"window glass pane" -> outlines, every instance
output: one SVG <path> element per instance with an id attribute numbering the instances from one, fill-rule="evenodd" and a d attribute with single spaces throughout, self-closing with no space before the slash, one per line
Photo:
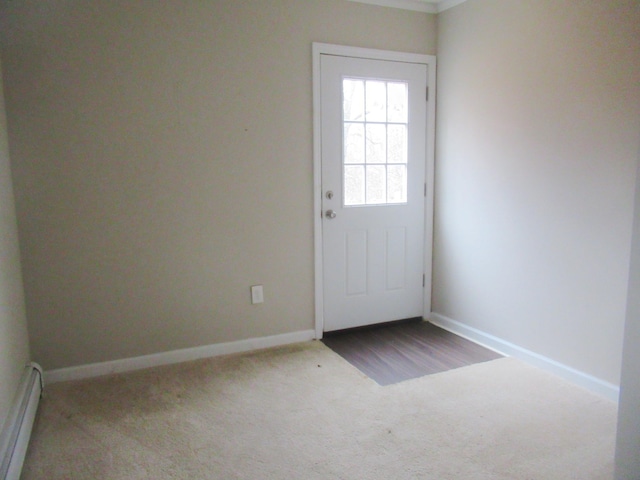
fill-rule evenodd
<path id="1" fill-rule="evenodd" d="M 406 165 L 388 165 L 387 192 L 387 203 L 406 203 L 407 199 L 407 174 L 406 176 L 407 169 Z"/>
<path id="2" fill-rule="evenodd" d="M 407 129 L 406 125 L 401 125 L 389 124 L 387 127 L 387 133 L 388 137 L 387 144 L 387 163 L 407 163 Z"/>
<path id="3" fill-rule="evenodd" d="M 345 121 L 353 120 L 358 121 L 364 121 L 364 81 L 355 79 L 343 79 L 343 113 Z"/>
<path id="4" fill-rule="evenodd" d="M 408 101 L 407 84 L 403 83 L 395 83 L 391 82 L 387 84 L 388 92 L 388 122 L 407 123 L 408 121 Z"/>
<path id="5" fill-rule="evenodd" d="M 344 164 L 365 163 L 365 149 L 364 124 L 358 123 L 344 123 Z"/>
<path id="6" fill-rule="evenodd" d="M 365 203 L 365 174 L 363 165 L 348 165 L 344 167 L 344 202 L 345 206 L 362 205 Z"/>
<path id="7" fill-rule="evenodd" d="M 367 165 L 366 170 L 366 204 L 381 204 L 386 203 L 386 166 L 382 165 Z"/>
<path id="8" fill-rule="evenodd" d="M 406 83 L 352 78 L 343 78 L 343 164 L 344 206 L 398 204 L 407 202 L 408 123 L 408 87 Z"/>
<path id="9" fill-rule="evenodd" d="M 387 117 L 386 110 L 386 83 L 379 81 L 366 81 L 366 120 L 369 122 L 386 122 Z"/>
<path id="10" fill-rule="evenodd" d="M 366 124 L 366 163 L 374 163 L 381 164 L 386 163 L 386 125 L 382 124 Z"/>

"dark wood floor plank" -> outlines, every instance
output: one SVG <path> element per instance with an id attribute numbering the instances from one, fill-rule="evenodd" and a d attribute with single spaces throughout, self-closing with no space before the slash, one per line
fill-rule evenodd
<path id="1" fill-rule="evenodd" d="M 377 327 L 325 334 L 324 343 L 379 384 L 384 386 L 410 379 L 499 358 L 501 355 L 422 320 L 413 320 Z"/>

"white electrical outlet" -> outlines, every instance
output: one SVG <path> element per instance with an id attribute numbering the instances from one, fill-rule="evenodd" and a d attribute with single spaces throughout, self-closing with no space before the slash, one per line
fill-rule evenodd
<path id="1" fill-rule="evenodd" d="M 251 300 L 252 304 L 257 304 L 265 302 L 264 301 L 263 285 L 255 285 L 251 287 Z"/>

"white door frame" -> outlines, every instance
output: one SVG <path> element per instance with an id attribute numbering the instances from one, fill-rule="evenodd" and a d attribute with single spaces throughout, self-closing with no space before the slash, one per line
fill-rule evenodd
<path id="1" fill-rule="evenodd" d="M 320 59 L 322 54 L 377 60 L 397 61 L 427 65 L 429 96 L 427 107 L 426 152 L 425 165 L 427 192 L 425 199 L 425 227 L 424 262 L 425 284 L 423 291 L 423 318 L 427 318 L 431 311 L 432 258 L 433 240 L 433 219 L 434 203 L 433 199 L 434 179 L 435 137 L 436 56 L 352 47 L 320 43 L 312 43 L 313 65 L 313 100 L 314 172 L 314 235 L 315 325 L 315 339 L 321 339 L 323 335 L 324 314 L 323 263 L 322 181 L 321 118 Z"/>

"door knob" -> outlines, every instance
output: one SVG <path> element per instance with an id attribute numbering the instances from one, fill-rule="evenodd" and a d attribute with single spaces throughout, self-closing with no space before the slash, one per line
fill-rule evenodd
<path id="1" fill-rule="evenodd" d="M 330 209 L 325 212 L 325 214 L 326 218 L 331 219 L 337 218 L 336 217 L 337 215 L 335 211 L 331 209 Z"/>

